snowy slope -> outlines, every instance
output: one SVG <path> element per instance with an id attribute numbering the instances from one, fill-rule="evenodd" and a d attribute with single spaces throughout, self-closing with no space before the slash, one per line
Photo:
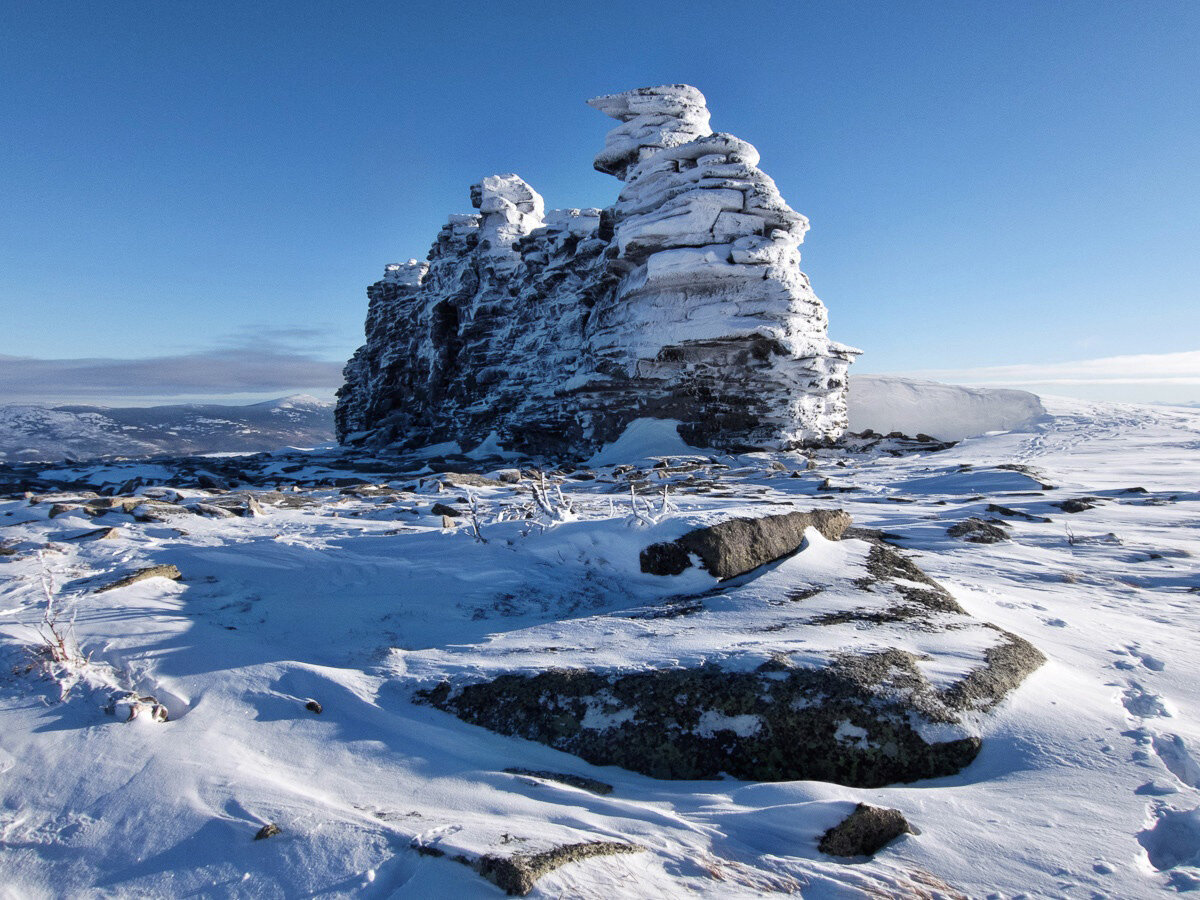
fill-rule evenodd
<path id="1" fill-rule="evenodd" d="M 860 432 L 869 429 L 882 434 L 898 431 L 911 436 L 925 434 L 940 440 L 959 440 L 988 432 L 1023 428 L 1036 421 L 1045 411 L 1038 397 L 1030 392 L 1005 389 L 975 388 L 880 375 L 854 375 L 849 378 L 848 408 L 851 431 Z"/>
<path id="2" fill-rule="evenodd" d="M 529 497 L 497 482 L 468 488 L 437 477 L 365 475 L 393 487 L 262 492 L 260 516 L 170 515 L 142 522 L 123 512 L 48 514 L 55 499 L 0 501 L 0 635 L 6 675 L 0 683 L 0 877 L 8 896 L 119 895 L 450 897 L 503 895 L 453 856 L 595 840 L 638 844 L 645 851 L 573 862 L 541 879 L 534 897 L 955 896 L 1141 897 L 1200 885 L 1200 419 L 1200 411 L 1059 402 L 1027 430 L 969 439 L 944 452 L 893 457 L 830 452 L 809 461 L 798 453 L 723 457 L 716 488 L 698 490 L 683 471 L 598 469 L 565 477 L 561 489 L 574 508 L 559 525 L 497 518 Z M 523 642 L 550 656 L 571 656 L 608 616 L 657 607 L 666 590 L 635 570 L 632 554 L 675 521 L 794 507 L 845 507 L 860 524 L 890 532 L 973 615 L 1031 640 L 1050 660 L 981 729 L 985 749 L 958 776 L 868 791 L 819 782 L 659 781 L 474 727 L 410 699 L 448 665 L 491 666 Z M 92 658 L 65 703 L 51 679 L 22 667 L 43 609 L 43 565 L 59 603 L 75 605 L 77 639 Z M 899 808 L 918 829 L 867 861 L 845 864 L 817 852 L 817 838 L 860 801 Z M 109 683 L 154 695 L 171 713 L 165 725 L 104 715 Z M 951 538 L 945 529 L 971 516 L 1001 519 L 1012 540 L 982 546 Z M 431 506 L 477 495 L 484 545 L 463 521 L 446 530 Z M 155 578 L 99 594 L 94 589 L 141 565 L 177 564 L 183 580 Z M 505 773 L 511 767 L 585 775 L 614 786 L 607 796 L 537 777 Z M 630 477 L 643 478 L 642 516 L 657 516 L 664 483 L 673 509 L 657 527 L 631 523 Z M 220 502 L 223 495 L 190 489 L 159 494 L 187 505 Z M 599 646 L 617 661 L 642 652 L 628 636 Z M 707 636 L 695 632 L 687 647 L 650 644 L 663 653 L 703 653 Z M 125 481 L 112 465 L 95 469 L 97 483 Z M 277 838 L 252 840 L 268 821 L 282 828 Z M 119 534 L 103 540 L 80 537 L 103 525 Z M 1075 514 L 1053 504 L 1093 497 Z"/>
<path id="3" fill-rule="evenodd" d="M 289 446 L 313 447 L 333 441 L 332 404 L 303 394 L 246 406 L 194 405 L 118 408 L 75 406 L 51 407 L 28 405 L 0 405 L 0 461 L 40 461 L 109 456 L 142 456 L 166 453 L 261 452 Z"/>

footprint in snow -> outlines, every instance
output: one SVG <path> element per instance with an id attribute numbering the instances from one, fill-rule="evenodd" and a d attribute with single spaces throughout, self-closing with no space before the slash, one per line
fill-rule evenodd
<path id="1" fill-rule="evenodd" d="M 1160 871 L 1167 871 L 1182 866 L 1194 866 L 1200 864 L 1200 808 L 1181 810 L 1160 804 L 1154 811 L 1155 819 L 1153 825 L 1145 829 L 1137 835 L 1137 840 L 1143 847 L 1151 864 Z"/>
<path id="2" fill-rule="evenodd" d="M 1131 681 L 1121 697 L 1121 703 L 1130 715 L 1139 718 L 1170 717 L 1170 713 L 1167 709 L 1161 695 L 1145 689 L 1137 681 Z"/>
<path id="3" fill-rule="evenodd" d="M 1056 627 L 1068 627 L 1068 623 L 1064 620 L 1060 618 L 1047 618 L 1042 620 L 1047 626 Z"/>
<path id="4" fill-rule="evenodd" d="M 1129 654 L 1137 659 L 1146 668 L 1156 672 L 1164 671 L 1166 665 L 1163 661 L 1152 655 L 1141 650 L 1137 644 L 1133 644 L 1126 647 Z"/>
<path id="5" fill-rule="evenodd" d="M 1192 752 L 1179 735 L 1164 733 L 1152 735 L 1152 747 L 1155 753 L 1170 772 L 1184 784 L 1193 788 L 1200 788 L 1200 766 Z"/>

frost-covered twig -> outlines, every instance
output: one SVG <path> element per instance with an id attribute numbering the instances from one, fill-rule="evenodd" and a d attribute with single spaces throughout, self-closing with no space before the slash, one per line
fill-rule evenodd
<path id="1" fill-rule="evenodd" d="M 482 536 L 481 510 L 481 506 L 478 494 L 467 488 L 467 493 L 472 534 L 475 540 L 480 543 L 487 543 L 487 539 Z"/>
<path id="2" fill-rule="evenodd" d="M 40 641 L 34 651 L 40 661 L 60 685 L 61 699 L 65 700 L 80 676 L 81 672 L 89 663 L 89 658 L 81 650 L 75 635 L 75 609 L 56 602 L 56 589 L 42 550 L 37 552 L 40 567 L 39 582 L 45 604 L 41 622 L 33 627 Z M 64 620 L 64 614 L 70 611 L 70 616 Z"/>
<path id="3" fill-rule="evenodd" d="M 553 524 L 573 520 L 576 516 L 574 504 L 564 494 L 559 483 L 549 483 L 543 470 L 536 470 L 536 479 L 531 479 L 530 483 L 534 501 L 541 513 L 549 521 L 542 524 Z"/>
<path id="4" fill-rule="evenodd" d="M 631 513 L 628 523 L 640 526 L 654 526 L 666 518 L 668 512 L 677 508 L 667 496 L 667 485 L 662 486 L 662 509 L 658 512 L 654 512 L 654 507 L 646 499 L 638 503 L 637 490 L 631 483 L 629 489 L 629 506 Z M 644 511 L 640 505 L 644 503 Z"/>

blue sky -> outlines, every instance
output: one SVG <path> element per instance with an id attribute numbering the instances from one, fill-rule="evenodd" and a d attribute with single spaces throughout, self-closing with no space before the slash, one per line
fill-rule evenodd
<path id="1" fill-rule="evenodd" d="M 517 171 L 555 206 L 608 206 L 620 184 L 589 165 L 612 122 L 583 103 L 587 96 L 678 80 L 696 85 L 708 96 L 714 127 L 751 141 L 788 202 L 812 219 L 803 265 L 830 311 L 832 337 L 865 349 L 856 372 L 919 372 L 949 380 L 1056 386 L 1042 389 L 1117 399 L 1200 400 L 1200 3 L 1019 2 L 541 3 L 47 3 L 0 7 L 0 399 L 76 399 L 139 403 L 176 398 L 250 399 L 337 386 L 336 369 L 360 341 L 366 286 L 388 262 L 424 255 L 447 213 L 469 211 L 468 185 L 487 173 Z M 258 353 L 278 363 L 240 368 L 237 360 Z M 218 377 L 187 381 L 207 360 Z"/>

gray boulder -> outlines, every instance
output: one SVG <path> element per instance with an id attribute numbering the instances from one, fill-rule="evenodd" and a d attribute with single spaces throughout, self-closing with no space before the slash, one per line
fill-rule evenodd
<path id="1" fill-rule="evenodd" d="M 641 571 L 661 575 L 677 575 L 690 566 L 690 554 L 698 555 L 706 571 L 721 580 L 741 575 L 796 551 L 803 543 L 805 530 L 811 526 L 829 540 L 839 540 L 851 523 L 850 515 L 842 510 L 812 510 L 754 518 L 737 518 L 691 531 L 672 542 L 661 542 L 644 549 L 640 555 Z"/>
<path id="2" fill-rule="evenodd" d="M 899 810 L 859 803 L 854 811 L 840 823 L 824 833 L 818 846 L 819 851 L 832 856 L 845 857 L 872 856 L 893 840 L 905 833 L 913 833 L 913 829 Z"/>

